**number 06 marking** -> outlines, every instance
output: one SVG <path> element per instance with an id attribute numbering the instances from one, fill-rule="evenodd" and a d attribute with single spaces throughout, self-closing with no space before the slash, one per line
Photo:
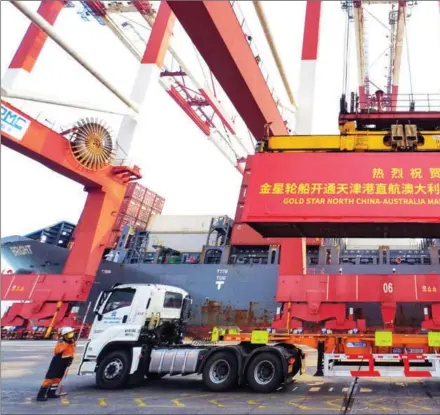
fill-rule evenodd
<path id="1" fill-rule="evenodd" d="M 383 292 L 386 293 L 392 293 L 393 291 L 393 283 L 384 283 L 383 286 Z"/>

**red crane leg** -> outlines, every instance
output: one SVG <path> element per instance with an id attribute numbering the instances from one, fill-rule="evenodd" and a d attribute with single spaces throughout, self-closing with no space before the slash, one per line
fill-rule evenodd
<path id="1" fill-rule="evenodd" d="M 149 117 L 145 112 L 145 106 L 144 104 L 151 87 L 155 85 L 160 77 L 160 71 L 163 65 L 164 59 L 168 46 L 170 37 L 174 26 L 175 18 L 167 4 L 162 2 L 159 8 L 158 14 L 154 22 L 150 36 L 143 55 L 139 69 L 132 88 L 130 98 L 137 103 L 138 103 L 141 111 L 138 118 Z M 130 153 L 133 138 L 137 135 L 136 131 L 139 126 L 138 121 L 130 116 L 124 116 L 119 130 L 117 140 L 119 144 L 118 158 L 126 158 Z M 137 7 L 142 7 L 137 1 Z"/>
<path id="2" fill-rule="evenodd" d="M 116 188 L 110 188 L 105 192 L 98 189 L 89 189 L 86 203 L 78 225 L 75 229 L 75 239 L 70 253 L 63 270 L 63 274 L 80 274 L 90 276 L 94 276 L 98 268 L 110 235 L 112 227 L 114 223 L 125 193 L 125 188 L 121 186 Z"/>
<path id="3" fill-rule="evenodd" d="M 28 75 L 33 69 L 47 40 L 48 36 L 39 28 L 33 23 L 31 23 L 28 28 L 19 47 L 18 48 L 13 58 L 5 75 L 3 83 L 6 88 L 11 88 L 21 74 Z M 37 11 L 49 24 L 54 25 L 56 20 L 58 17 L 64 6 L 64 2 L 56 0 L 57 1 L 42 1 Z"/>
<path id="4" fill-rule="evenodd" d="M 246 37 L 230 3 L 225 1 L 167 1 L 170 7 L 226 93 L 253 135 L 258 139 L 264 136 L 266 124 L 271 123 L 271 135 L 277 135 L 289 134 L 285 124 L 258 65 L 256 56 L 254 56 Z"/>

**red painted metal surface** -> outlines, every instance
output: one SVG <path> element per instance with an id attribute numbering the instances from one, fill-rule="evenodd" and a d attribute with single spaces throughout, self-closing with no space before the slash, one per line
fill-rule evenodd
<path id="1" fill-rule="evenodd" d="M 71 153 L 68 140 L 48 127 L 40 123 L 17 108 L 5 101 L 1 100 L 2 110 L 2 122 L 3 120 L 3 108 L 11 111 L 10 120 L 16 114 L 22 118 L 20 124 L 23 128 L 24 134 L 22 138 L 17 138 L 16 128 L 12 128 L 10 133 L 7 132 L 7 127 L 3 127 L 6 123 L 2 123 L 2 130 L 1 132 L 2 144 L 43 164 L 47 167 L 56 172 L 89 188 L 99 188 L 109 182 L 116 182 L 112 167 L 96 172 L 81 167 Z"/>
<path id="2" fill-rule="evenodd" d="M 431 303 L 440 302 L 440 274 L 416 275 L 397 275 L 313 275 L 301 276 L 295 275 L 284 275 L 279 277 L 276 299 L 281 302 L 303 302 L 316 303 L 318 308 L 321 302 L 371 302 L 375 303 L 386 302 L 412 302 Z"/>
<path id="3" fill-rule="evenodd" d="M 277 287 L 276 300 L 284 304 L 283 312 L 275 318 L 272 324 L 272 328 L 304 328 L 303 323 L 313 330 L 317 330 L 324 325 L 326 329 L 337 330 L 348 330 L 356 328 L 363 332 L 374 329 L 379 327 L 368 327 L 364 316 L 355 318 L 351 313 L 347 318 L 348 310 L 346 304 L 359 304 L 359 310 L 367 303 L 379 305 L 384 328 L 394 329 L 398 325 L 400 330 L 409 332 L 422 328 L 440 330 L 440 273 L 423 275 L 295 275 L 291 271 L 296 268 L 285 257 L 281 256 L 280 273 Z M 409 316 L 401 312 L 397 314 L 398 304 L 408 304 L 412 308 Z M 430 314 L 423 315 L 423 309 L 426 305 L 430 305 Z M 413 321 L 420 321 L 420 327 L 413 327 Z M 415 304 L 420 304 L 420 308 L 414 309 Z"/>
<path id="4" fill-rule="evenodd" d="M 146 47 L 145 52 L 141 61 L 142 64 L 156 64 L 160 69 L 163 65 L 164 58 L 168 47 L 169 39 L 172 34 L 175 21 L 176 20 L 169 7 L 164 1 L 160 5 L 158 13 L 153 26 L 151 34 Z"/>
<path id="5" fill-rule="evenodd" d="M 301 60 L 317 60 L 319 39 L 319 31 L 321 12 L 322 1 L 308 0 L 306 6 L 306 11 L 303 41 L 302 55 Z"/>
<path id="6" fill-rule="evenodd" d="M 266 124 L 272 122 L 271 129 L 273 135 L 281 135 L 289 133 L 259 67 L 256 58 L 253 54 L 245 35 L 230 3 L 225 1 L 169 1 L 168 4 L 215 76 L 251 132 L 257 138 L 263 137 Z"/>
<path id="7" fill-rule="evenodd" d="M 2 274 L 1 279 L 2 283 L 1 286 L 2 300 L 13 301 L 32 300 L 37 302 L 42 301 L 84 301 L 86 300 L 95 276 L 73 275 L 31 274 L 22 275 L 16 274 Z"/>
<path id="8" fill-rule="evenodd" d="M 388 232 L 391 237 L 437 237 L 440 230 L 440 160 L 437 153 L 396 153 L 392 154 L 376 153 L 261 153 L 254 156 L 252 162 L 252 174 L 249 178 L 241 221 L 247 223 L 266 237 L 281 237 L 304 236 L 310 237 L 335 236 L 342 237 L 346 236 L 381 237 Z M 348 223 L 357 224 L 350 227 Z"/>
<path id="9" fill-rule="evenodd" d="M 208 124 L 200 119 L 200 118 L 191 106 L 179 93 L 173 85 L 167 92 L 185 112 L 201 130 L 206 136 L 210 136 L 210 128 Z"/>
<path id="10" fill-rule="evenodd" d="M 233 121 L 226 112 L 217 99 L 209 90 L 205 89 L 200 89 L 199 91 L 200 93 L 218 116 L 227 129 L 233 134 L 235 134 L 235 126 Z"/>
<path id="11" fill-rule="evenodd" d="M 48 37 L 46 34 L 33 23 L 31 23 L 24 37 L 11 62 L 8 68 L 15 69 L 23 69 L 31 73 Z M 37 11 L 49 24 L 53 25 L 62 10 L 64 6 L 64 1 L 42 1 Z"/>

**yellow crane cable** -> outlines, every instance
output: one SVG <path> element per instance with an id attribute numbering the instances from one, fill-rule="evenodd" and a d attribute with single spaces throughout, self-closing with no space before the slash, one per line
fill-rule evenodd
<path id="1" fill-rule="evenodd" d="M 275 61 L 282 80 L 291 104 L 296 107 L 296 105 L 293 94 L 287 79 L 284 68 L 273 38 L 266 18 L 260 0 L 253 0 L 253 4 L 262 27 L 267 41 L 271 50 L 273 57 Z"/>

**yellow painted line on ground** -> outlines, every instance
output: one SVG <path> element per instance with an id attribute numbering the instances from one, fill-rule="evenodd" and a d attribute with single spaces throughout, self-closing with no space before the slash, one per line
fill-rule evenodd
<path id="1" fill-rule="evenodd" d="M 420 409 L 429 411 L 433 410 L 433 408 L 420 405 L 415 404 L 414 402 L 416 402 L 426 399 L 424 398 L 415 398 L 407 402 L 403 402 L 403 404 L 411 407 Z"/>
<path id="2" fill-rule="evenodd" d="M 99 406 L 103 407 L 107 407 L 108 404 L 107 403 L 105 399 L 103 398 L 99 398 L 98 402 L 99 404 Z"/>
<path id="3" fill-rule="evenodd" d="M 325 402 L 328 405 L 333 408 L 337 408 L 335 409 L 339 410 L 341 409 L 341 399 L 339 398 L 337 399 L 329 400 Z"/>
<path id="4" fill-rule="evenodd" d="M 335 411 L 340 411 L 340 406 L 334 407 L 330 405 L 330 407 L 323 407 L 325 408 L 317 407 L 310 407 L 301 403 L 297 403 L 293 401 L 288 401 L 287 403 L 290 405 L 294 406 L 302 410 L 321 411 L 330 411 L 328 410 Z"/>
<path id="5" fill-rule="evenodd" d="M 371 401 L 364 401 L 366 405 L 371 405 L 374 407 L 380 408 L 383 411 L 391 411 L 394 409 L 381 405 L 380 406 L 380 402 L 387 398 L 381 398 Z"/>
<path id="6" fill-rule="evenodd" d="M 62 405 L 69 405 L 70 403 L 70 401 L 66 398 L 61 398 L 61 401 Z"/>
<path id="7" fill-rule="evenodd" d="M 342 390 L 342 392 L 348 392 L 349 388 L 348 387 L 344 387 Z"/>
<path id="8" fill-rule="evenodd" d="M 320 389 L 320 387 L 311 387 L 309 390 L 309 392 L 318 392 Z"/>
<path id="9" fill-rule="evenodd" d="M 179 407 L 185 407 L 185 406 L 180 400 L 176 399 L 170 401 L 172 402 L 172 403 Z"/>
<path id="10" fill-rule="evenodd" d="M 215 400 L 209 400 L 208 402 L 213 405 L 218 406 L 216 407 L 223 408 L 224 406 L 224 405 L 219 403 Z"/>
<path id="11" fill-rule="evenodd" d="M 360 393 L 368 393 L 372 392 L 372 389 L 368 388 L 360 388 Z"/>
<path id="12" fill-rule="evenodd" d="M 191 399 L 206 398 L 211 396 L 215 396 L 217 394 L 206 393 L 204 394 L 181 394 L 180 397 L 181 400 L 187 399 Z"/>
<path id="13" fill-rule="evenodd" d="M 253 400 L 249 400 L 248 403 L 250 405 L 254 405 L 258 407 L 259 409 L 263 409 L 266 407 L 262 405 L 261 405 L 257 402 Z"/>
<path id="14" fill-rule="evenodd" d="M 138 407 L 145 407 L 147 406 L 145 402 L 142 399 L 138 398 L 134 400 L 136 401 L 134 402 L 136 402 Z"/>

